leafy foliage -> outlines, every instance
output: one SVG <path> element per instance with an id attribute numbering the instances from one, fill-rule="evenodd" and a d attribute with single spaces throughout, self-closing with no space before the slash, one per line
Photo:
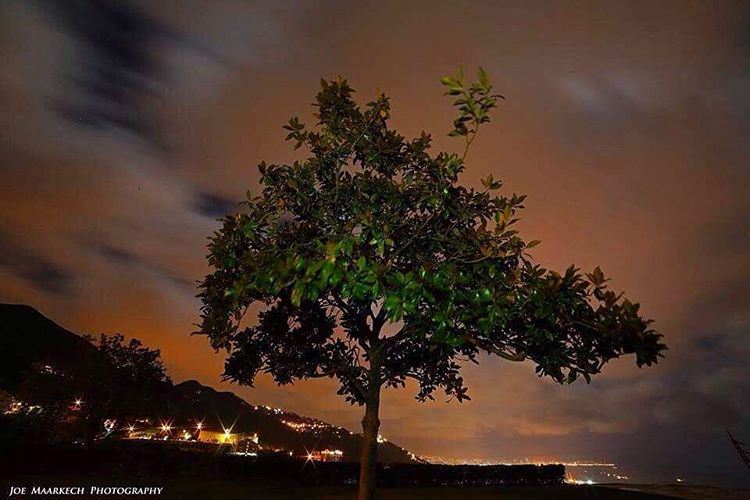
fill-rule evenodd
<path id="1" fill-rule="evenodd" d="M 73 344 L 77 348 L 58 352 L 53 366 L 36 362 L 23 372 L 17 392 L 21 400 L 44 408 L 32 418 L 24 418 L 30 433 L 40 442 L 55 440 L 71 441 L 83 435 L 90 444 L 102 430 L 105 419 L 138 418 L 149 414 L 161 406 L 164 395 L 171 389 L 171 382 L 162 363 L 159 350 L 146 347 L 137 338 L 126 341 L 122 334 L 107 335 L 102 334 L 98 337 L 82 336 L 87 342 Z M 72 364 L 59 363 L 55 361 L 62 358 L 75 360 Z M 64 332 L 78 340 L 71 332 Z"/>
<path id="2" fill-rule="evenodd" d="M 477 136 L 480 124 L 490 123 L 490 111 L 497 106 L 497 98 L 505 98 L 500 95 L 491 93 L 492 89 L 486 72 L 480 67 L 478 71 L 478 81 L 471 84 L 467 89 L 464 79 L 463 71 L 459 68 L 455 77 L 446 76 L 441 79 L 441 83 L 446 87 L 445 95 L 455 96 L 457 97 L 453 104 L 458 108 L 459 115 L 453 122 L 454 128 L 448 135 L 452 137 L 465 137 L 465 148 L 462 158 L 464 160 L 471 144 Z"/>
<path id="3" fill-rule="evenodd" d="M 538 241 L 525 242 L 514 228 L 526 196 L 498 193 L 503 184 L 491 176 L 483 180 L 484 189 L 466 188 L 459 183 L 467 150 L 498 101 L 486 74 L 480 69 L 477 82 L 467 85 L 462 74 L 442 79 L 447 95 L 454 96 L 459 115 L 450 134 L 465 139 L 464 156 L 446 152 L 431 153 L 430 134 L 408 139 L 388 127 L 391 112 L 390 99 L 382 94 L 361 108 L 353 99 L 354 92 L 346 80 L 323 81 L 315 102 L 317 125 L 310 129 L 293 117 L 285 127 L 293 146 L 310 151 L 307 159 L 286 165 L 260 163 L 260 193 L 245 200 L 242 212 L 224 217 L 223 226 L 210 240 L 208 260 L 213 269 L 201 285 L 202 319 L 199 332 L 208 336 L 214 348 L 228 350 L 225 377 L 251 386 L 259 371 L 270 373 L 279 385 L 299 379 L 327 377 L 338 379 L 341 393 L 352 403 L 364 404 L 374 388 L 404 386 L 408 378 L 419 383 L 418 400 L 430 399 L 438 388 L 459 400 L 469 399 L 460 371 L 462 361 L 476 361 L 481 351 L 515 361 L 532 360 L 538 374 L 564 384 L 598 373 L 608 360 L 633 352 L 638 366 L 654 364 L 665 348 L 659 335 L 639 313 L 639 306 L 611 290 L 600 268 L 586 274 L 572 266 L 561 274 L 541 267 L 527 253 Z M 244 319 L 251 305 L 260 310 L 256 325 Z"/>
<path id="4" fill-rule="evenodd" d="M 145 390 L 151 386 L 157 386 L 161 384 L 167 384 L 171 382 L 162 363 L 160 350 L 144 346 L 140 340 L 134 338 L 126 342 L 124 336 L 120 333 L 112 335 L 102 334 L 97 338 L 90 336 L 84 337 L 94 345 L 102 363 L 102 369 L 110 372 L 106 374 L 98 373 L 96 378 L 106 378 L 108 385 L 116 387 L 128 387 L 133 392 L 137 393 Z"/>
<path id="5" fill-rule="evenodd" d="M 95 346 L 97 355 L 75 381 L 78 386 L 78 394 L 84 401 L 82 410 L 88 425 L 88 438 L 101 431 L 101 425 L 105 418 L 114 418 L 137 417 L 153 409 L 172 383 L 162 363 L 159 350 L 146 347 L 137 339 L 131 339 L 128 343 L 122 334 L 107 335 L 102 334 L 97 338 L 88 335 L 84 337 Z"/>

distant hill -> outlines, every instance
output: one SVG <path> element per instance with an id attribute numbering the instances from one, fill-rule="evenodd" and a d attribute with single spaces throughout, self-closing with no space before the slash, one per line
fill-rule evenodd
<path id="1" fill-rule="evenodd" d="M 281 448 L 301 454 L 307 450 L 338 449 L 343 451 L 346 460 L 357 460 L 361 444 L 361 436 L 346 429 L 316 419 L 261 405 L 252 405 L 230 392 L 219 392 L 192 379 L 172 386 L 164 396 L 163 407 L 155 408 L 152 415 L 143 416 L 161 420 L 170 421 L 175 425 L 191 425 L 197 420 L 202 421 L 205 428 L 232 428 L 233 432 L 257 432 L 264 447 Z M 0 389 L 14 395 L 25 375 L 34 366 L 44 365 L 72 377 L 93 356 L 94 348 L 87 340 L 61 327 L 30 306 L 0 304 Z M 384 463 L 411 462 L 410 453 L 388 441 L 379 445 L 379 460 Z"/>
<path id="2" fill-rule="evenodd" d="M 90 343 L 81 337 L 61 327 L 31 307 L 26 305 L 0 304 L 0 388 L 12 393 L 16 391 L 26 370 L 36 363 L 51 365 L 67 372 L 73 372 L 79 367 L 85 365 L 84 361 L 91 357 L 95 350 Z"/>
<path id="3" fill-rule="evenodd" d="M 257 432 L 263 445 L 291 450 L 297 455 L 313 450 L 338 449 L 344 452 L 344 456 L 351 460 L 358 459 L 361 445 L 361 435 L 352 433 L 348 429 L 330 424 L 314 418 L 303 416 L 277 408 L 257 405 L 252 405 L 230 392 L 219 392 L 194 380 L 190 380 L 174 386 L 169 398 L 170 417 L 177 422 L 191 422 L 197 419 L 202 420 L 204 424 L 214 428 L 231 427 L 236 432 Z M 379 460 L 384 463 L 411 462 L 409 452 L 389 442 L 383 442 L 379 447 Z"/>

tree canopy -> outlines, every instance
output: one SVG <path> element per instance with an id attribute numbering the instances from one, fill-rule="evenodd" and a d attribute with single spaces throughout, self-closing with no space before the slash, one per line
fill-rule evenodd
<path id="1" fill-rule="evenodd" d="M 138 418 L 152 413 L 161 406 L 161 399 L 171 385 L 171 381 L 167 375 L 158 350 L 144 346 L 139 339 L 126 340 L 122 334 L 107 335 L 102 334 L 97 337 L 86 335 L 82 337 L 87 340 L 75 348 L 56 352 L 54 359 L 40 358 L 21 373 L 17 393 L 22 401 L 32 405 L 39 405 L 43 410 L 33 415 L 34 419 L 26 419 L 28 433 L 41 440 L 74 440 L 82 435 L 89 444 L 103 431 L 103 424 L 106 419 Z M 72 363 L 56 363 L 61 359 L 74 359 Z"/>
<path id="2" fill-rule="evenodd" d="M 139 417 L 159 406 L 159 400 L 171 383 L 161 359 L 160 350 L 144 346 L 140 340 L 133 338 L 126 342 L 122 334 L 106 335 L 102 333 L 99 337 L 85 336 L 96 348 L 96 355 L 76 379 L 77 395 L 83 400 L 81 410 L 87 424 L 87 437 L 90 442 L 101 431 L 104 420 L 108 418 L 119 419 L 129 417 Z"/>
<path id="3" fill-rule="evenodd" d="M 467 397 L 458 360 L 474 360 L 481 350 L 511 360 L 531 359 L 538 373 L 563 384 L 598 373 L 608 360 L 634 352 L 638 366 L 654 364 L 664 347 L 660 337 L 639 314 L 639 306 L 610 289 L 600 268 L 584 274 L 573 266 L 560 273 L 540 267 L 527 253 L 538 241 L 525 242 L 514 228 L 526 196 L 497 194 L 503 183 L 490 176 L 482 181 L 485 189 L 471 189 L 458 184 L 466 158 L 452 153 L 430 154 L 431 137 L 425 133 L 411 140 L 388 128 L 390 101 L 384 94 L 360 108 L 346 79 L 322 83 L 316 99 L 318 127 L 310 131 L 295 117 L 284 127 L 295 148 L 306 147 L 312 156 L 290 165 L 259 164 L 261 192 L 243 203 L 244 210 L 223 219 L 223 227 L 211 239 L 209 261 L 215 270 L 202 283 L 203 314 L 201 332 L 210 336 L 214 347 L 230 349 L 226 376 L 251 385 L 259 370 L 270 373 L 280 385 L 302 378 L 327 377 L 339 379 L 341 391 L 351 402 L 362 403 L 368 376 L 362 362 L 375 347 L 381 350 L 383 384 L 398 387 L 411 377 L 419 383 L 418 399 L 429 398 L 438 387 L 460 400 Z M 450 135 L 463 137 L 468 148 L 498 99 L 482 70 L 478 81 L 467 88 L 461 75 L 442 79 L 460 111 Z M 241 321 L 250 305 L 265 305 L 255 326 L 242 327 Z M 399 324 L 399 333 L 374 339 L 387 321 Z"/>
<path id="4" fill-rule="evenodd" d="M 201 284 L 202 318 L 199 332 L 208 336 L 214 348 L 228 350 L 224 377 L 250 386 L 259 372 L 269 373 L 279 385 L 302 379 L 326 377 L 338 380 L 340 393 L 351 403 L 366 404 L 365 435 L 376 429 L 380 387 L 403 387 L 409 378 L 418 382 L 417 399 L 433 398 L 438 389 L 460 401 L 469 398 L 461 373 L 461 362 L 475 361 L 482 351 L 512 361 L 532 360 L 538 374 L 566 384 L 596 374 L 611 359 L 633 352 L 638 366 L 654 364 L 665 348 L 661 337 L 639 313 L 639 306 L 609 288 L 609 281 L 598 267 L 587 274 L 572 266 L 560 273 L 535 264 L 528 252 L 540 242 L 523 240 L 515 228 L 526 196 L 504 192 L 502 182 L 489 175 L 479 190 L 460 184 L 468 150 L 499 101 L 484 71 L 480 69 L 477 82 L 466 83 L 462 73 L 441 79 L 458 112 L 450 135 L 464 140 L 463 153 L 431 152 L 432 137 L 426 133 L 408 139 L 389 127 L 392 103 L 383 93 L 361 107 L 353 98 L 354 91 L 346 80 L 323 81 L 315 100 L 316 126 L 309 128 L 294 116 L 284 128 L 293 147 L 307 152 L 307 158 L 290 164 L 260 164 L 260 191 L 247 197 L 238 213 L 223 217 L 223 226 L 210 239 L 208 261 L 213 270 Z M 259 311 L 256 322 L 245 317 L 252 306 Z"/>

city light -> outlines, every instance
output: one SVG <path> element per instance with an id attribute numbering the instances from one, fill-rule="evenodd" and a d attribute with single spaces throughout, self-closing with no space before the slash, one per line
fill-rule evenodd
<path id="1" fill-rule="evenodd" d="M 531 459 L 527 458 L 522 460 L 517 459 L 513 460 L 493 459 L 470 459 L 437 456 L 415 455 L 415 458 L 431 464 L 442 465 L 535 465 L 557 464 L 571 468 L 617 468 L 615 463 L 608 462 L 586 461 L 581 462 L 575 461 L 567 461 L 553 458 L 547 459 Z M 378 443 L 383 438 L 379 436 Z"/>
<path id="2" fill-rule="evenodd" d="M 13 401 L 9 407 L 5 412 L 5 414 L 15 414 L 20 413 L 23 408 L 23 403 L 18 401 Z"/>
<path id="3" fill-rule="evenodd" d="M 255 452 L 234 452 L 231 454 L 239 456 L 245 456 L 256 457 L 259 455 Z"/>
<path id="4" fill-rule="evenodd" d="M 286 425 L 291 428 L 297 432 L 314 432 L 321 429 L 326 429 L 331 428 L 331 426 L 322 422 L 297 422 L 286 420 L 282 420 L 282 423 Z"/>
<path id="5" fill-rule="evenodd" d="M 593 480 L 589 479 L 585 479 L 581 480 L 577 479 L 566 479 L 565 482 L 569 484 L 580 485 L 592 485 L 596 483 Z"/>
<path id="6" fill-rule="evenodd" d="M 104 429 L 107 434 L 109 434 L 113 432 L 115 428 L 116 424 L 116 420 L 114 419 L 106 419 L 103 424 Z"/>

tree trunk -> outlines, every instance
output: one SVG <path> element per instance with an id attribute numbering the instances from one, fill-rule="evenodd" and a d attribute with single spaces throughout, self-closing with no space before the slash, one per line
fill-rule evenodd
<path id="1" fill-rule="evenodd" d="M 371 379 L 368 389 L 367 399 L 365 405 L 365 414 L 362 421 L 363 435 L 362 449 L 360 461 L 360 472 L 358 500 L 375 500 L 375 489 L 377 458 L 378 432 L 380 423 L 378 419 L 380 398 L 380 384 L 378 379 Z"/>

